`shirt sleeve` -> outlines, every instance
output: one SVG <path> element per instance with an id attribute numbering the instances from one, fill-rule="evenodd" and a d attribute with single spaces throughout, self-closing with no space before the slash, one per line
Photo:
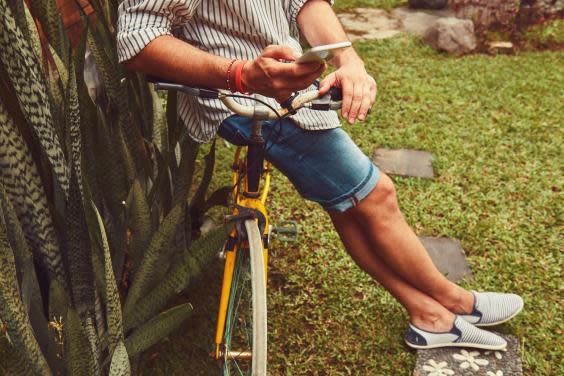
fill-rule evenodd
<path id="1" fill-rule="evenodd" d="M 118 9 L 118 22 L 117 45 L 118 58 L 120 62 L 127 61 L 136 55 L 150 42 L 156 38 L 163 35 L 172 35 L 172 29 L 188 21 L 194 13 L 201 0 L 125 0 L 120 5 Z"/>
<path id="2" fill-rule="evenodd" d="M 308 0 L 290 0 L 289 3 L 289 7 L 288 12 L 290 25 L 295 26 L 297 23 L 297 17 L 300 11 L 304 5 Z M 334 0 L 325 0 L 330 3 L 331 7 L 334 3 Z"/>

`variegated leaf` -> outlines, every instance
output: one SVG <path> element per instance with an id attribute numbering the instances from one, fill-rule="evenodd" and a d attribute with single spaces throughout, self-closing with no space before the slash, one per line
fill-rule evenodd
<path id="1" fill-rule="evenodd" d="M 125 317 L 124 328 L 126 332 L 141 325 L 166 306 L 175 295 L 187 287 L 190 281 L 194 276 L 198 275 L 204 266 L 207 265 L 220 250 L 227 238 L 227 228 L 224 226 L 219 226 L 197 240 L 193 243 L 189 252 L 185 253 L 180 261 L 172 266 L 165 276 L 150 292 L 145 294 L 131 310 L 131 316 Z"/>
<path id="2" fill-rule="evenodd" d="M 22 374 L 50 375 L 51 373 L 46 361 L 36 340 L 24 306 L 21 300 L 16 274 L 15 261 L 13 256 L 13 252 L 8 241 L 7 234 L 3 219 L 0 218 L 0 316 L 6 328 L 6 332 L 15 351 L 20 358 L 19 367 L 26 371 Z"/>
<path id="3" fill-rule="evenodd" d="M 57 137 L 53 126 L 44 77 L 40 70 L 41 64 L 37 59 L 29 42 L 23 36 L 21 31 L 14 21 L 11 11 L 4 0 L 0 0 L 0 59 L 14 88 L 18 101 L 27 121 L 32 128 L 51 164 L 57 180 L 64 192 L 68 192 L 68 184 L 69 176 L 61 146 L 60 141 Z"/>
<path id="4" fill-rule="evenodd" d="M 159 314 L 159 315 L 137 329 L 127 338 L 125 344 L 129 355 L 134 356 L 144 351 L 164 338 L 181 325 L 184 320 L 188 318 L 192 311 L 192 305 L 187 303 L 179 305 Z"/>
<path id="5" fill-rule="evenodd" d="M 51 279 L 57 278 L 65 287 L 66 276 L 63 268 L 59 245 L 56 235 L 48 204 L 37 167 L 31 157 L 31 152 L 22 137 L 16 125 L 0 100 L 0 180 L 4 186 L 9 199 L 13 205 L 24 232 L 27 241 L 36 259 L 48 272 Z"/>
<path id="6" fill-rule="evenodd" d="M 92 204 L 92 205 L 97 217 L 100 236 L 102 240 L 104 256 L 104 261 L 105 283 L 106 289 L 105 293 L 106 297 L 106 318 L 108 322 L 108 338 L 110 353 L 114 352 L 118 346 L 123 340 L 122 316 L 120 299 L 115 277 L 113 272 L 109 246 L 103 221 L 96 207 Z"/>
<path id="7" fill-rule="evenodd" d="M 131 374 L 131 370 L 128 353 L 123 341 L 120 341 L 113 352 L 111 363 L 110 365 L 109 376 L 128 376 Z"/>
<path id="8" fill-rule="evenodd" d="M 161 270 L 158 276 L 162 276 L 168 267 L 170 260 L 163 260 L 162 253 L 170 249 L 173 244 L 175 233 L 183 213 L 182 205 L 178 205 L 168 214 L 157 231 L 153 236 L 146 250 L 143 254 L 143 258 L 128 292 L 124 309 L 124 315 L 126 319 L 133 313 L 131 311 L 137 302 L 143 297 L 144 293 L 152 288 L 157 277 L 158 270 Z"/>
<path id="9" fill-rule="evenodd" d="M 64 326 L 65 346 L 65 358 L 67 365 L 67 374 L 75 376 L 89 376 L 96 375 L 98 369 L 86 331 L 82 325 L 78 315 L 73 309 L 69 308 L 66 315 L 67 321 Z"/>

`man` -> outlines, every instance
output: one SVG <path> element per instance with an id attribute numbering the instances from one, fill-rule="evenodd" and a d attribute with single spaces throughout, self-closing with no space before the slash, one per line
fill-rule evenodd
<path id="1" fill-rule="evenodd" d="M 317 112 L 304 109 L 274 129 L 273 122 L 266 124 L 263 131 L 267 144 L 267 158 L 288 177 L 305 198 L 318 202 L 327 210 L 346 248 L 358 265 L 386 288 L 407 310 L 410 320 L 406 341 L 410 347 L 466 346 L 500 350 L 507 345 L 503 338 L 475 327 L 495 325 L 513 318 L 523 307 L 523 300 L 515 294 L 482 293 L 470 292 L 450 282 L 437 270 L 417 237 L 405 221 L 399 209 L 392 181 L 363 154 L 340 127 L 335 112 Z M 308 88 L 326 67 L 320 63 L 297 64 L 293 62 L 302 52 L 298 39 L 299 30 L 312 46 L 346 41 L 346 36 L 328 0 L 126 0 L 119 7 L 118 57 L 129 68 L 190 85 L 245 91 L 271 97 L 271 104 L 284 101 L 295 91 Z M 336 53 L 330 63 L 337 69 L 321 82 L 320 90 L 323 94 L 333 85 L 343 90 L 342 116 L 350 123 L 365 119 L 375 100 L 376 86 L 374 79 L 366 72 L 363 63 L 352 47 Z M 179 113 L 191 136 L 199 142 L 207 142 L 217 134 L 236 144 L 250 135 L 250 120 L 232 114 L 219 102 L 182 96 L 179 101 Z"/>

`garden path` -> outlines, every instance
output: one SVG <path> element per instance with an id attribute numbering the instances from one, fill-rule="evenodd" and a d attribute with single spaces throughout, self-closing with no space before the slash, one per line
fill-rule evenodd
<path id="1" fill-rule="evenodd" d="M 390 38 L 403 32 L 422 36 L 431 25 L 439 18 L 454 17 L 454 13 L 451 9 L 439 10 L 428 10 L 412 9 L 405 7 L 399 7 L 388 11 L 383 9 L 373 8 L 355 8 L 338 14 L 339 18 L 345 29 L 349 38 L 353 41 L 357 40 L 380 39 Z"/>

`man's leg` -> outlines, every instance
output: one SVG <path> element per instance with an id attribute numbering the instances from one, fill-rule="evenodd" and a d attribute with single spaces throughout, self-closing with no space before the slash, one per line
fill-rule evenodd
<path id="1" fill-rule="evenodd" d="M 371 193 L 356 206 L 343 213 L 329 213 L 346 247 L 363 269 L 372 268 L 377 274 L 370 273 L 395 295 L 392 291 L 393 285 L 400 284 L 400 295 L 417 295 L 419 300 L 421 293 L 454 313 L 472 312 L 474 298 L 471 293 L 451 282 L 437 270 L 428 254 L 415 234 L 406 222 L 399 209 L 393 183 L 386 175 L 382 174 L 378 183 Z"/>
<path id="2" fill-rule="evenodd" d="M 375 279 L 399 301 L 406 309 L 413 324 L 422 329 L 434 332 L 447 331 L 451 329 L 454 319 L 454 315 L 433 298 L 414 287 L 398 275 L 384 262 L 377 255 L 371 241 L 366 235 L 362 227 L 358 225 L 355 216 L 350 210 L 344 213 L 330 213 L 331 218 L 348 252 L 358 265 Z"/>

